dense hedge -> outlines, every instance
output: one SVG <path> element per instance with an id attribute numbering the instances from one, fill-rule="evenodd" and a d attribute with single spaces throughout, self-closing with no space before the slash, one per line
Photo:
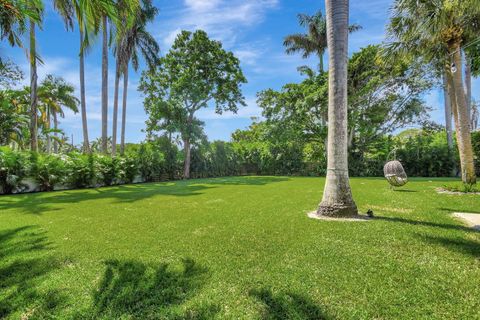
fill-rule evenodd
<path id="1" fill-rule="evenodd" d="M 60 188 L 83 188 L 105 186 L 143 181 L 147 182 L 180 179 L 183 165 L 183 154 L 176 145 L 165 139 L 160 139 L 154 142 L 130 145 L 125 156 L 112 157 L 98 154 L 87 155 L 76 152 L 65 154 L 39 154 L 27 152 L 14 151 L 7 147 L 0 147 L 0 192 L 8 194 L 28 190 L 27 180 L 34 181 L 37 186 L 36 191 L 49 191 Z M 264 142 L 245 143 L 216 141 L 193 147 L 191 164 L 192 178 L 198 178 L 254 174 L 259 175 L 295 175 L 324 176 L 326 171 L 326 159 L 322 145 L 313 143 L 287 143 L 280 146 Z M 350 175 L 355 176 L 383 176 L 383 164 L 394 157 L 402 162 L 408 175 L 413 176 L 436 177 L 458 175 L 458 155 L 456 149 L 448 150 L 444 132 L 419 132 L 406 137 L 388 137 L 379 141 L 376 147 L 366 153 L 350 151 Z M 478 174 L 480 175 L 480 132 L 475 132 L 472 136 Z"/>

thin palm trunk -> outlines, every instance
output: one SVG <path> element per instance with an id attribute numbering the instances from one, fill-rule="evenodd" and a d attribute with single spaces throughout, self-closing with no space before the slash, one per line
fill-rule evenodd
<path id="1" fill-rule="evenodd" d="M 51 127 L 50 124 L 51 117 L 50 116 L 50 109 L 51 108 L 47 107 L 47 111 L 46 122 L 45 126 L 47 130 L 46 139 L 46 153 L 49 154 L 51 153 L 51 139 L 50 132 L 49 132 Z"/>
<path id="2" fill-rule="evenodd" d="M 127 101 L 128 85 L 128 65 L 127 63 L 124 67 L 123 77 L 124 83 L 123 88 L 123 92 L 122 113 L 122 117 L 121 138 L 121 143 L 120 148 L 122 156 L 123 155 L 125 151 L 125 140 L 126 118 Z"/>
<path id="3" fill-rule="evenodd" d="M 117 131 L 118 106 L 119 94 L 120 71 L 121 66 L 120 66 L 118 62 L 117 61 L 116 68 L 115 78 L 114 97 L 113 113 L 112 134 L 112 156 L 116 156 Z"/>
<path id="4" fill-rule="evenodd" d="M 32 20 L 30 20 L 30 60 L 30 117 L 31 115 L 30 124 L 30 146 L 32 151 L 38 151 L 38 141 L 37 137 L 38 131 L 38 121 L 37 106 L 38 102 L 37 89 L 37 80 L 38 82 L 36 59 L 36 45 L 35 26 L 35 22 Z"/>
<path id="5" fill-rule="evenodd" d="M 341 217 L 342 216 L 354 216 L 358 214 L 356 205 L 353 200 L 349 182 L 348 168 L 347 139 L 347 76 L 348 48 L 348 34 L 349 0 L 326 0 L 327 34 L 329 57 L 329 92 L 328 115 L 328 144 L 327 177 L 322 201 L 317 211 L 318 215 Z"/>
<path id="6" fill-rule="evenodd" d="M 323 57 L 324 56 L 323 52 L 319 52 L 318 54 L 319 62 L 319 72 L 322 73 L 324 72 L 324 68 Z"/>
<path id="7" fill-rule="evenodd" d="M 83 151 L 89 155 L 91 151 L 89 141 L 88 132 L 87 117 L 86 106 L 85 83 L 85 75 L 84 58 L 84 54 L 83 45 L 84 37 L 82 29 L 80 27 L 80 53 L 79 57 L 80 61 L 80 92 L 81 114 L 82 118 L 83 140 Z"/>
<path id="8" fill-rule="evenodd" d="M 107 153 L 108 139 L 107 141 L 108 129 L 108 43 L 107 16 L 103 16 L 103 34 L 102 57 L 102 118 L 102 127 L 101 150 L 103 153 Z"/>
<path id="9" fill-rule="evenodd" d="M 457 43 L 450 48 L 450 52 L 452 53 L 454 62 L 458 70 L 454 72 L 447 70 L 449 85 L 449 91 L 453 110 L 453 114 L 455 122 L 457 138 L 457 143 L 460 155 L 461 171 L 462 181 L 467 184 L 476 184 L 476 179 L 472 145 L 471 140 L 470 125 L 469 121 L 467 104 L 462 77 L 462 65 L 461 60 L 460 45 Z"/>
<path id="10" fill-rule="evenodd" d="M 57 132 L 58 128 L 58 120 L 56 111 L 53 111 L 52 113 L 53 117 L 54 127 L 55 132 L 54 133 L 55 139 L 53 143 L 53 147 L 55 155 L 57 152 L 58 154 L 58 140 L 57 142 L 58 134 Z"/>
<path id="11" fill-rule="evenodd" d="M 469 59 L 466 55 L 465 60 L 466 58 L 465 69 L 465 92 L 467 108 L 467 112 L 468 122 L 469 126 L 471 126 L 471 122 L 472 108 L 471 104 L 472 102 L 472 83 L 471 64 Z"/>

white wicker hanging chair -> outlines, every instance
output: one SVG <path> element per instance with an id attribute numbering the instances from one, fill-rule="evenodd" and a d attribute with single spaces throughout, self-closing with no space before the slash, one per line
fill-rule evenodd
<path id="1" fill-rule="evenodd" d="M 406 173 L 402 165 L 399 161 L 395 160 L 386 163 L 384 167 L 384 175 L 387 180 L 392 187 L 399 187 L 403 186 L 408 182 L 408 178 Z"/>

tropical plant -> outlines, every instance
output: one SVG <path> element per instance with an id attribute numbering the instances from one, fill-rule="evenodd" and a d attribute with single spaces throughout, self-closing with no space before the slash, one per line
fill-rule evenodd
<path id="1" fill-rule="evenodd" d="M 151 0 L 141 0 L 141 5 L 139 9 L 132 14 L 134 15 L 132 25 L 125 30 L 120 35 L 115 48 L 116 64 L 115 82 L 112 135 L 112 154 L 116 155 L 118 105 L 119 85 L 120 75 L 124 76 L 121 133 L 120 151 L 123 155 L 125 147 L 125 139 L 126 117 L 128 86 L 128 74 L 130 61 L 134 70 L 138 72 L 140 55 L 142 55 L 150 69 L 153 68 L 158 59 L 159 46 L 155 39 L 146 29 L 146 25 L 154 19 L 159 10 L 153 6 Z M 128 14 L 128 10 L 127 13 L 122 13 L 122 15 Z M 123 4 L 122 8 L 126 7 Z"/>
<path id="2" fill-rule="evenodd" d="M 164 166 L 165 160 L 163 155 L 153 144 L 149 143 L 145 143 L 140 146 L 137 157 L 139 173 L 145 181 L 149 182 L 153 181 L 159 177 L 165 171 Z"/>
<path id="3" fill-rule="evenodd" d="M 119 163 L 118 158 L 114 158 L 104 155 L 100 155 L 96 157 L 98 172 L 100 174 L 103 185 L 109 186 L 115 183 L 119 180 Z"/>
<path id="4" fill-rule="evenodd" d="M 313 54 L 317 55 L 319 62 L 319 70 L 321 73 L 324 71 L 323 58 L 325 51 L 327 48 L 327 30 L 326 19 L 320 10 L 315 15 L 299 14 L 298 19 L 300 26 L 308 29 L 308 34 L 302 34 L 299 33 L 286 36 L 283 43 L 286 48 L 286 54 L 293 54 L 298 52 L 302 52 L 302 57 L 307 58 Z M 361 26 L 356 24 L 349 26 L 349 31 L 353 32 L 361 29 Z"/>
<path id="5" fill-rule="evenodd" d="M 146 95 L 144 105 L 149 118 L 147 131 L 151 132 L 160 130 L 164 130 L 173 125 L 182 136 L 185 157 L 184 166 L 184 178 L 188 179 L 190 175 L 191 146 L 193 139 L 202 137 L 202 124 L 194 115 L 199 110 L 206 107 L 211 103 L 215 103 L 215 111 L 220 114 L 224 111 L 236 112 L 239 105 L 244 106 L 245 102 L 240 87 L 246 80 L 241 70 L 239 60 L 230 52 L 224 50 L 220 42 L 209 39 L 205 31 L 198 30 L 194 32 L 182 31 L 177 37 L 169 53 L 160 59 L 156 68 L 143 73 L 139 89 Z M 167 119 L 163 118 L 166 113 L 174 116 Z"/>
<path id="6" fill-rule="evenodd" d="M 0 186 L 4 194 L 12 194 L 13 192 L 20 191 L 24 190 L 27 186 L 22 181 L 28 174 L 30 166 L 28 159 L 28 157 L 25 153 L 19 152 L 14 151 L 7 147 L 0 147 Z"/>
<path id="7" fill-rule="evenodd" d="M 61 183 L 65 180 L 66 174 L 65 161 L 64 156 L 57 155 L 33 154 L 31 158 L 32 168 L 30 174 L 34 179 L 37 183 L 40 191 L 53 191 L 56 186 Z"/>
<path id="8" fill-rule="evenodd" d="M 446 85 L 454 120 L 461 167 L 462 181 L 468 184 L 474 184 L 476 180 L 470 130 L 468 107 L 463 80 L 462 63 L 462 50 L 466 50 L 469 44 L 480 36 L 478 25 L 480 25 L 480 8 L 476 0 L 429 1 L 403 0 L 396 0 L 392 8 L 393 15 L 388 29 L 389 39 L 385 54 L 395 60 L 399 55 L 407 56 L 411 59 L 420 59 L 424 63 L 432 65 L 438 76 L 442 73 L 446 80 Z"/>
<path id="9" fill-rule="evenodd" d="M 12 90 L 0 91 L 0 145 L 8 145 L 11 141 L 15 141 L 18 145 L 23 145 L 24 140 L 28 135 L 29 117 L 22 105 L 18 103 L 18 91 Z"/>
<path id="10" fill-rule="evenodd" d="M 328 117 L 329 121 L 328 132 L 327 174 L 322 202 L 320 204 L 316 214 L 328 216 L 352 216 L 357 215 L 357 208 L 353 199 L 349 183 L 348 162 L 348 152 L 347 148 L 348 138 L 347 113 L 348 56 L 348 36 L 349 0 L 326 0 L 327 36 L 329 55 L 329 64 L 331 68 L 329 74 L 329 86 Z"/>
<path id="11" fill-rule="evenodd" d="M 0 40 L 7 39 L 11 46 L 16 46 L 23 47 L 22 39 L 22 35 L 26 32 L 28 23 L 32 21 L 36 23 L 39 23 L 41 19 L 41 12 L 36 9 L 42 7 L 42 0 L 0 0 Z"/>
<path id="12" fill-rule="evenodd" d="M 68 156 L 65 161 L 67 174 L 66 175 L 68 184 L 75 188 L 85 188 L 93 186 L 97 183 L 97 176 L 98 170 L 97 170 L 94 156 L 92 154 L 84 155 L 76 152 L 68 153 Z"/>

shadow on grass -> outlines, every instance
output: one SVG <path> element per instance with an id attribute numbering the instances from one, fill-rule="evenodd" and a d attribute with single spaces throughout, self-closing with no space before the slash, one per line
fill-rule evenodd
<path id="1" fill-rule="evenodd" d="M 407 189 L 391 189 L 395 192 L 411 193 L 416 193 L 419 191 Z"/>
<path id="2" fill-rule="evenodd" d="M 410 219 L 396 217 L 376 216 L 375 215 L 374 220 L 381 220 L 389 222 L 402 223 L 412 225 L 431 227 L 452 230 L 457 230 L 467 232 L 479 232 L 472 228 L 467 227 L 459 225 L 451 224 L 445 224 L 427 221 L 412 220 Z"/>
<path id="3" fill-rule="evenodd" d="M 181 268 L 174 268 L 165 264 L 154 266 L 135 261 L 129 261 L 111 260 L 106 262 L 106 268 L 97 290 L 93 294 L 93 304 L 88 308 L 78 313 L 75 319 L 118 319 L 211 319 L 219 311 L 219 307 L 215 305 L 205 305 L 184 310 L 183 305 L 188 299 L 192 298 L 203 285 L 208 277 L 208 270 L 200 266 L 190 259 L 183 259 Z"/>
<path id="4" fill-rule="evenodd" d="M 214 188 L 220 185 L 253 185 L 257 186 L 277 182 L 290 180 L 288 178 L 276 177 L 231 177 L 229 178 L 201 179 L 197 180 L 180 181 L 160 183 L 149 183 L 126 185 L 103 188 L 60 191 L 46 193 L 22 194 L 7 196 L 0 196 L 0 211 L 10 209 L 15 209 L 24 213 L 35 214 L 41 214 L 47 211 L 52 211 L 61 210 L 65 204 L 104 199 L 110 199 L 124 203 L 131 203 L 159 195 L 186 197 L 200 195 L 206 190 Z"/>
<path id="5" fill-rule="evenodd" d="M 308 297 L 296 293 L 284 292 L 274 294 L 271 289 L 261 288 L 262 289 L 251 290 L 249 294 L 264 305 L 264 311 L 261 316 L 261 319 L 270 320 L 285 320 L 289 319 L 308 320 L 334 319 L 328 315 L 324 310 Z"/>
<path id="6" fill-rule="evenodd" d="M 421 238 L 429 243 L 442 246 L 450 250 L 455 252 L 459 252 L 464 254 L 469 255 L 475 258 L 480 258 L 480 242 L 468 239 L 458 238 L 439 237 L 422 235 Z"/>
<path id="7" fill-rule="evenodd" d="M 473 213 L 480 214 L 480 211 L 478 210 L 472 210 L 466 209 L 468 210 L 458 209 L 449 208 L 441 207 L 443 208 L 438 208 L 439 210 L 444 211 L 449 213 L 458 212 Z"/>
<path id="8" fill-rule="evenodd" d="M 34 317 L 41 317 L 52 312 L 62 307 L 66 299 L 60 291 L 56 290 L 41 291 L 39 288 L 46 275 L 60 267 L 60 262 L 47 254 L 51 246 L 48 242 L 44 232 L 40 231 L 35 226 L 27 226 L 19 228 L 6 230 L 0 232 L 0 319 L 9 317 L 17 313 L 27 314 Z"/>

